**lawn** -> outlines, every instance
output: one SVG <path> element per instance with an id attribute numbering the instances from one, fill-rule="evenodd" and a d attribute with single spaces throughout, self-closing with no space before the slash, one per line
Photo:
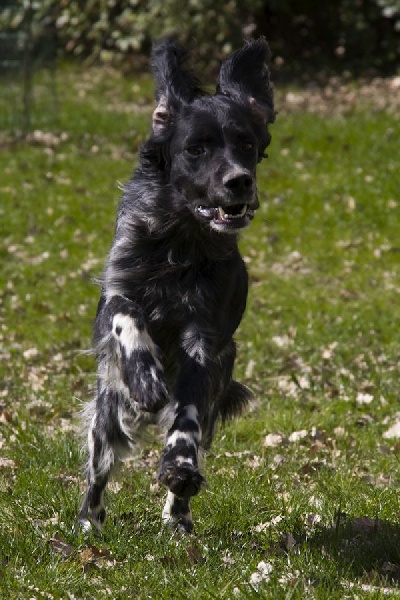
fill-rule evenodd
<path id="1" fill-rule="evenodd" d="M 124 78 L 112 70 L 61 68 L 58 78 L 59 117 L 41 125 L 25 142 L 0 135 L 1 320 L 0 461 L 0 596 L 6 599 L 169 598 L 377 598 L 400 594 L 400 515 L 399 496 L 400 246 L 399 91 L 396 80 L 366 84 L 332 82 L 323 88 L 277 89 L 277 115 L 269 157 L 259 168 L 260 209 L 253 224 L 244 232 L 241 244 L 252 282 L 248 309 L 237 335 L 239 349 L 236 376 L 255 391 L 255 400 L 244 416 L 219 431 L 206 461 L 207 486 L 193 502 L 196 535 L 184 538 L 162 528 L 160 515 L 165 493 L 155 481 L 160 440 L 146 444 L 135 462 L 125 466 L 108 493 L 108 518 L 103 537 L 75 535 L 74 524 L 84 484 L 78 412 L 93 392 L 95 365 L 92 357 L 81 352 L 91 345 L 91 328 L 99 291 L 93 281 L 100 273 L 112 239 L 114 216 L 120 195 L 118 184 L 127 180 L 135 164 L 137 147 L 147 132 L 153 91 L 149 78 Z"/>

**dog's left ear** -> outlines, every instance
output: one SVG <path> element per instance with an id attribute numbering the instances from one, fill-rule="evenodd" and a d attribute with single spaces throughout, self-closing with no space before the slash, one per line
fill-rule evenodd
<path id="1" fill-rule="evenodd" d="M 256 40 L 247 41 L 243 48 L 230 55 L 222 64 L 220 71 L 217 93 L 221 93 L 232 98 L 237 102 L 247 105 L 255 116 L 267 123 L 272 123 L 275 117 L 273 97 L 273 90 L 270 80 L 268 67 L 266 63 L 270 56 L 270 50 L 265 38 L 261 37 Z"/>

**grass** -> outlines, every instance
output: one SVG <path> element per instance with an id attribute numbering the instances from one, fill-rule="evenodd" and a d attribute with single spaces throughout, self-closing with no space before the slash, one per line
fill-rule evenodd
<path id="1" fill-rule="evenodd" d="M 400 133 L 398 115 L 366 105 L 319 115 L 285 109 L 284 92 L 277 91 L 280 114 L 274 127 L 269 160 L 261 164 L 259 178 L 261 210 L 241 242 L 252 283 L 247 313 L 238 333 L 237 377 L 256 391 L 256 401 L 245 415 L 219 432 L 206 462 L 207 487 L 193 502 L 197 536 L 182 539 L 161 528 L 160 513 L 165 493 L 155 482 L 159 442 L 144 448 L 136 464 L 125 467 L 108 495 L 109 517 L 103 538 L 75 536 L 73 527 L 83 487 L 82 456 L 76 432 L 76 414 L 93 389 L 95 367 L 92 358 L 78 352 L 89 347 L 98 291 L 91 279 L 99 274 L 112 239 L 114 214 L 119 200 L 118 182 L 127 180 L 135 162 L 135 152 L 148 127 L 152 84 L 146 76 L 133 82 L 110 71 L 64 68 L 59 78 L 60 117 L 23 143 L 4 137 L 0 156 L 2 290 L 1 301 L 2 385 L 0 391 L 0 595 L 9 599 L 48 598 L 377 598 L 400 594 L 399 441 L 383 435 L 398 418 L 400 302 L 398 141 Z M 279 434 L 272 447 L 270 434 Z"/>

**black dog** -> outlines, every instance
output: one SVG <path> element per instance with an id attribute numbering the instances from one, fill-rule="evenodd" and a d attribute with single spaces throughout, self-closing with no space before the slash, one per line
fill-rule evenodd
<path id="1" fill-rule="evenodd" d="M 242 318 L 247 298 L 247 272 L 237 246 L 237 233 L 251 221 L 258 206 L 255 177 L 257 165 L 270 141 L 267 124 L 274 121 L 273 95 L 265 62 L 270 52 L 264 38 L 247 43 L 223 62 L 215 95 L 203 93 L 191 73 L 184 68 L 185 52 L 172 41 L 164 41 L 155 47 L 153 59 L 158 105 L 153 114 L 152 133 L 141 149 L 139 166 L 125 188 L 117 219 L 115 237 L 104 273 L 94 332 L 95 349 L 99 364 L 97 396 L 88 406 L 88 489 L 78 522 L 86 529 L 92 524 L 100 530 L 105 518 L 103 494 L 113 467 L 135 449 L 139 428 L 150 422 L 167 423 L 168 431 L 157 477 L 169 489 L 163 515 L 164 521 L 189 531 L 193 528 L 188 499 L 198 493 L 204 480 L 199 471 L 199 450 L 209 448 L 217 422 L 237 414 L 251 396 L 249 389 L 231 379 L 236 351 L 232 337 Z"/>

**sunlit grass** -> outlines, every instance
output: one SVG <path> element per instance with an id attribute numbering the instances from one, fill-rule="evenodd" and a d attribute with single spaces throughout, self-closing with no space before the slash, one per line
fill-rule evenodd
<path id="1" fill-rule="evenodd" d="M 111 71 L 64 69 L 58 124 L 51 135 L 36 133 L 29 142 L 6 142 L 0 153 L 2 291 L 1 296 L 2 385 L 0 403 L 0 571 L 4 598 L 233 598 L 339 598 L 356 593 L 361 598 L 396 588 L 400 576 L 399 477 L 398 442 L 382 436 L 397 419 L 399 384 L 400 279 L 399 244 L 400 221 L 398 155 L 399 123 L 395 115 L 356 109 L 346 116 L 285 113 L 283 104 L 274 127 L 269 159 L 260 165 L 260 211 L 241 241 L 252 284 L 248 310 L 238 333 L 237 376 L 256 391 L 256 399 L 248 413 L 219 432 L 206 463 L 207 488 L 193 501 L 197 537 L 183 540 L 162 529 L 160 515 L 165 491 L 155 486 L 158 444 L 145 448 L 136 465 L 126 466 L 108 496 L 109 516 L 103 539 L 76 537 L 73 528 L 83 484 L 81 442 L 76 433 L 76 413 L 93 392 L 94 359 L 79 352 L 91 345 L 91 328 L 99 292 L 92 278 L 99 275 L 112 239 L 114 217 L 119 198 L 118 182 L 127 180 L 135 163 L 135 152 L 148 127 L 152 90 L 150 79 L 126 80 Z M 282 436 L 276 446 L 264 445 L 265 437 L 272 433 Z"/>

